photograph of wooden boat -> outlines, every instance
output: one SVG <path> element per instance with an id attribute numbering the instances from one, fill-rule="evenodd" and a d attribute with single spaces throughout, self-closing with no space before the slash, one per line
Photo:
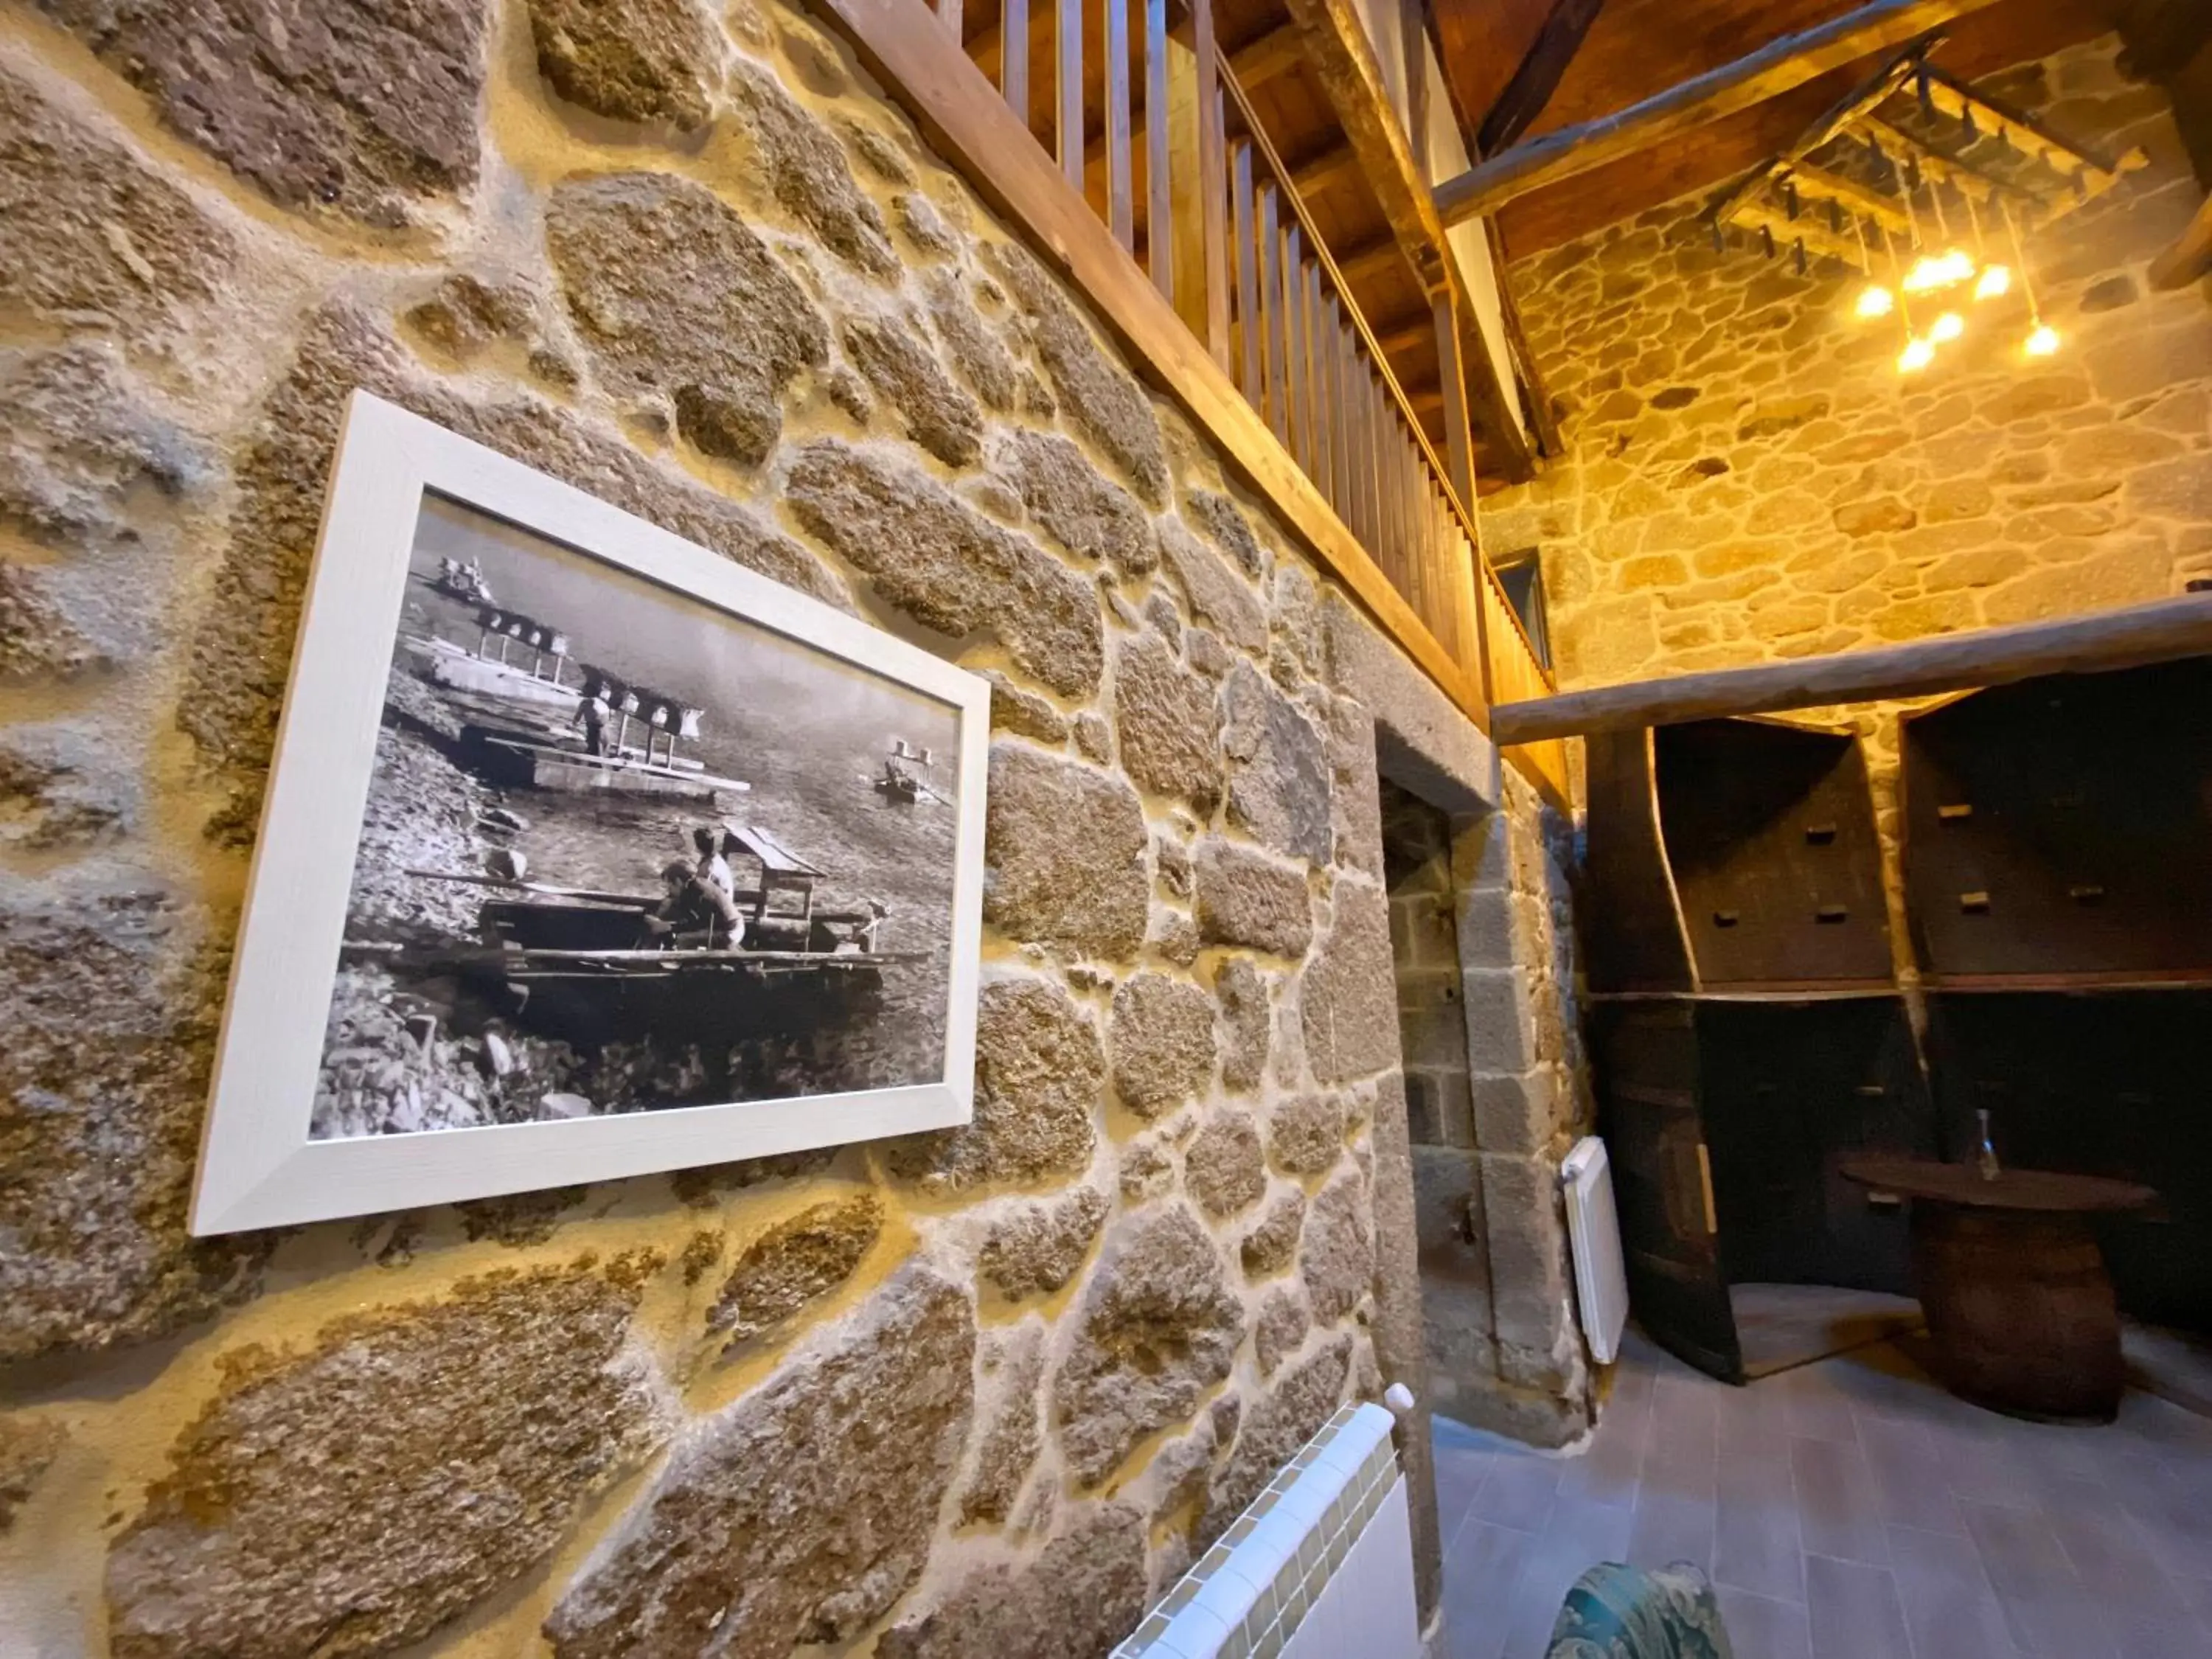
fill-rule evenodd
<path id="1" fill-rule="evenodd" d="M 391 644 L 386 702 L 311 1127 L 316 1139 L 399 1133 L 908 1086 L 943 1073 L 958 814 L 921 807 L 957 798 L 957 718 L 951 706 L 776 632 L 711 610 L 468 510 L 432 499 L 418 518 L 411 582 Z M 445 574 L 449 559 L 508 602 L 468 598 Z"/>
<path id="2" fill-rule="evenodd" d="M 438 687 L 548 708 L 572 714 L 585 696 L 584 670 L 575 669 L 574 681 L 566 678 L 572 671 L 568 635 L 557 628 L 487 605 L 477 608 L 478 640 L 473 648 L 434 633 L 403 635 L 401 641 L 420 670 Z"/>
<path id="3" fill-rule="evenodd" d="M 951 800 L 927 781 L 922 771 L 933 764 L 933 752 L 897 738 L 882 763 L 881 771 L 866 781 L 889 803 L 912 806 L 926 802 L 949 805 Z"/>

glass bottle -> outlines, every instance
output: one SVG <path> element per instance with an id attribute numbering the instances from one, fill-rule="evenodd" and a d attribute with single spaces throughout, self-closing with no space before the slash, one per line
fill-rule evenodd
<path id="1" fill-rule="evenodd" d="M 1992 1142 L 1990 1132 L 1990 1114 L 1988 1109 L 1977 1109 L 1979 1131 L 1979 1143 L 1976 1160 L 1980 1176 L 1986 1181 L 1995 1181 L 2000 1176 L 2001 1166 Z"/>

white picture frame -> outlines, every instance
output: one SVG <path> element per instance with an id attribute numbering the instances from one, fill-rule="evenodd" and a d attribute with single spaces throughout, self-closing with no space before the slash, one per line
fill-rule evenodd
<path id="1" fill-rule="evenodd" d="M 228 991 L 190 1218 L 194 1235 L 227 1233 L 618 1178 L 963 1124 L 971 1118 L 989 718 L 988 683 L 909 643 L 372 395 L 356 390 L 347 408 L 297 640 Z M 903 1086 L 319 1139 L 310 1133 L 354 876 L 423 501 L 434 495 L 747 624 L 750 623 L 949 707 L 958 717 L 954 781 L 939 811 L 954 815 L 952 893 L 942 1075 Z"/>

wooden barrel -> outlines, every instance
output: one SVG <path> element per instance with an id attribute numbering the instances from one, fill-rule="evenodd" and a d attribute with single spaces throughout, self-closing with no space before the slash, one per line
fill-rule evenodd
<path id="1" fill-rule="evenodd" d="M 1956 1394 L 1993 1409 L 2042 1419 L 2111 1421 L 2117 1413 L 2124 1381 L 2118 1312 L 2112 1283 L 2089 1223 L 2079 1214 L 1966 1208 L 1917 1198 L 1911 1207 L 1917 1289 L 1944 1381 Z"/>

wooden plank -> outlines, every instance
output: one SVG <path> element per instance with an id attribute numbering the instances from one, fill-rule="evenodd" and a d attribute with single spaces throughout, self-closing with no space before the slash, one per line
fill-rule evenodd
<path id="1" fill-rule="evenodd" d="M 810 0 L 811 12 L 853 46 L 863 65 L 918 123 L 927 140 L 1027 241 L 1034 252 L 1082 293 L 1149 381 L 1173 398 L 1218 446 L 1232 471 L 1269 505 L 1424 672 L 1479 726 L 1487 718 L 1474 678 L 1446 653 L 1391 586 L 1367 550 L 1265 428 L 1265 422 L 1125 253 L 1013 115 L 988 80 L 913 0 Z"/>
<path id="2" fill-rule="evenodd" d="M 2198 593 L 2049 622 L 2021 624 L 1785 663 L 1639 682 L 1501 705 L 1494 710 L 1493 736 L 1503 744 L 1686 721 L 1982 687 L 2043 675 L 2136 666 L 2212 652 L 2212 593 Z"/>
<path id="3" fill-rule="evenodd" d="M 1383 212 L 1384 219 L 1425 294 L 1442 286 L 1450 296 L 1470 339 L 1480 339 L 1474 307 L 1425 171 L 1419 166 L 1373 49 L 1357 0 L 1288 0 L 1289 10 L 1304 32 L 1314 76 L 1320 83 Z M 1535 459 L 1528 436 L 1515 413 L 1518 394 L 1502 381 L 1487 349 L 1468 355 L 1468 394 L 1503 474 L 1514 483 L 1534 477 Z M 1426 56 L 1427 37 L 1417 30 L 1413 38 Z M 1493 276 L 1503 285 L 1502 267 Z"/>
<path id="4" fill-rule="evenodd" d="M 1308 202 L 1342 179 L 1358 177 L 1359 163 L 1358 155 L 1347 144 L 1334 143 L 1297 165 L 1291 172 L 1291 183 Z"/>
<path id="5" fill-rule="evenodd" d="M 2212 198 L 2206 199 L 2175 244 L 2153 262 L 2148 273 L 2153 286 L 2163 289 L 2179 289 L 2212 273 Z"/>
<path id="6" fill-rule="evenodd" d="M 1229 67 L 1242 86 L 1249 90 L 1295 70 L 1304 58 L 1304 46 L 1296 24 L 1286 22 L 1233 51 L 1229 57 Z"/>
<path id="7" fill-rule="evenodd" d="M 1982 204 L 1990 203 L 2001 190 L 2010 193 L 2010 187 L 1972 167 L 1926 149 L 1916 138 L 1877 116 L 1866 113 L 1850 124 L 1851 130 L 1874 137 L 1891 163 L 1901 168 L 1906 155 L 1913 157 L 1923 174 L 1937 184 L 1948 184 Z"/>
<path id="8" fill-rule="evenodd" d="M 1559 130 L 1495 155 L 1435 189 L 1435 208 L 1447 224 L 1493 212 L 1510 201 L 1640 151 L 1787 92 L 1865 57 L 1899 46 L 1954 19 L 1984 8 L 1993 0 L 1873 0 L 1870 3 L 1822 24 L 1782 38 L 1735 61 L 1613 114 Z"/>
<path id="9" fill-rule="evenodd" d="M 1249 143 L 1241 139 L 1233 145 L 1231 161 L 1231 192 L 1234 218 L 1234 243 L 1239 338 L 1238 382 L 1247 401 L 1255 411 L 1264 409 L 1265 383 L 1258 261 L 1259 247 L 1253 177 L 1253 153 Z"/>
<path id="10" fill-rule="evenodd" d="M 1776 182 L 1794 182 L 1801 197 L 1814 201 L 1835 203 L 1848 213 L 1870 221 L 1899 235 L 1910 234 L 1911 221 L 1899 199 L 1804 161 L 1791 162 L 1778 173 Z"/>
<path id="11" fill-rule="evenodd" d="M 2067 177 L 2087 169 L 2108 175 L 2147 166 L 2148 158 L 2137 150 L 2114 160 L 2086 149 L 2052 131 L 2027 112 L 1983 94 L 1939 69 L 1931 68 L 1926 76 L 1929 97 L 1939 112 L 1957 119 L 1966 120 L 1971 111 L 1973 125 L 1982 134 L 1998 137 L 2012 148 Z"/>
<path id="12" fill-rule="evenodd" d="M 1516 142 L 1549 102 L 1566 68 L 1578 51 L 1604 0 L 1555 0 L 1543 24 L 1506 85 L 1481 121 L 1476 144 L 1480 155 L 1494 155 Z"/>
<path id="13" fill-rule="evenodd" d="M 1083 0 L 1058 0 L 1055 15 L 1054 53 L 1056 80 L 1056 131 L 1060 171 L 1079 197 L 1084 192 L 1085 140 L 1083 76 Z"/>
<path id="14" fill-rule="evenodd" d="M 1761 198 L 1741 200 L 1729 210 L 1726 222 L 1750 232 L 1771 231 L 1778 255 L 1788 256 L 1792 242 L 1802 241 L 1809 255 L 1834 259 L 1855 270 L 1865 270 L 1873 244 L 1863 252 L 1856 238 L 1831 232 L 1824 222 L 1809 212 L 1802 212 L 1793 221 L 1781 205 Z"/>
<path id="15" fill-rule="evenodd" d="M 1356 289 L 1382 273 L 1398 269 L 1405 263 L 1402 248 L 1395 238 L 1387 235 L 1356 246 L 1338 262 L 1338 269 L 1357 303 Z"/>
<path id="16" fill-rule="evenodd" d="M 1000 63 L 1002 95 L 1015 118 L 1026 129 L 1030 117 L 1029 0 L 1003 0 L 1000 25 L 1002 46 Z"/>
<path id="17" fill-rule="evenodd" d="M 1181 228 L 1173 208 L 1173 187 L 1178 169 L 1170 157 L 1183 133 L 1195 125 L 1195 88 L 1187 70 L 1191 59 L 1178 42 L 1171 50 L 1167 33 L 1167 0 L 1145 0 L 1145 52 L 1146 93 L 1145 112 L 1147 165 L 1147 264 L 1155 288 L 1174 303 Z M 1185 169 L 1195 162 L 1194 144 L 1186 146 Z M 1175 87 L 1170 92 L 1171 65 Z"/>
<path id="18" fill-rule="evenodd" d="M 957 43 L 963 40 L 963 0 L 935 0 L 935 10 L 939 23 L 946 31 L 950 38 Z"/>
<path id="19" fill-rule="evenodd" d="M 1109 227 L 1117 240 L 1127 251 L 1134 248 L 1133 190 L 1128 14 L 1133 0 L 1103 0 L 1105 69 L 1103 94 L 1104 99 Z"/>

